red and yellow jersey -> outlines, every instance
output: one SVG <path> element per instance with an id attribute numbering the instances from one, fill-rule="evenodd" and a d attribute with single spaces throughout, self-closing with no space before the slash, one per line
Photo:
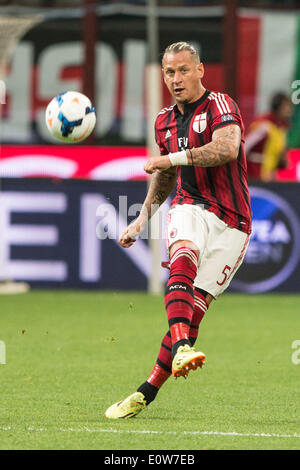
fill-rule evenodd
<path id="1" fill-rule="evenodd" d="M 252 122 L 246 135 L 245 147 L 247 159 L 248 177 L 254 179 L 270 180 L 274 179 L 276 171 L 285 154 L 286 144 L 286 137 L 288 126 L 287 122 L 279 118 L 273 114 L 269 113 L 258 118 Z"/>

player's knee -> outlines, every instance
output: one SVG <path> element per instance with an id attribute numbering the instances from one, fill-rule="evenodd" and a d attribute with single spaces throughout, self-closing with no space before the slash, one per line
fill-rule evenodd
<path id="1" fill-rule="evenodd" d="M 197 253 L 197 257 L 199 257 L 199 251 L 198 247 L 191 241 L 189 240 L 179 240 L 170 245 L 169 250 L 170 258 L 172 257 L 175 252 L 176 251 L 180 248 L 184 248 L 183 247 L 194 251 Z"/>
<path id="2" fill-rule="evenodd" d="M 170 277 L 176 275 L 184 275 L 188 277 L 193 280 L 195 279 L 197 273 L 198 265 L 198 252 L 186 246 L 180 246 L 177 250 L 173 252 L 170 261 Z"/>

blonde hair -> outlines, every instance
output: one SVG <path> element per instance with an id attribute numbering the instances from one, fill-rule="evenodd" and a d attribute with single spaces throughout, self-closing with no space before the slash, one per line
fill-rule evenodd
<path id="1" fill-rule="evenodd" d="M 200 58 L 198 53 L 194 46 L 186 42 L 177 42 L 168 46 L 165 50 L 162 59 L 162 64 L 163 66 L 163 61 L 165 54 L 170 53 L 176 54 L 184 51 L 188 51 L 192 57 L 192 58 L 196 63 L 200 63 Z"/>

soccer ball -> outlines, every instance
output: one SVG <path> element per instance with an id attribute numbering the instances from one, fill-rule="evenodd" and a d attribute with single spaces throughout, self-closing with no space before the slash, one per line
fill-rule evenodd
<path id="1" fill-rule="evenodd" d="M 58 95 L 51 100 L 46 109 L 45 115 L 47 128 L 54 137 L 59 140 L 66 143 L 77 143 L 82 141 L 88 137 L 94 129 L 96 122 L 96 112 L 89 98 L 81 93 L 73 91 L 68 91 Z"/>

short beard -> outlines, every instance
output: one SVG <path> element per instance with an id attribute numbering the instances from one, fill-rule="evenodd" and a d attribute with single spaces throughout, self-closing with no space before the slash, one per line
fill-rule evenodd
<path id="1" fill-rule="evenodd" d="M 177 99 L 176 101 L 179 103 L 184 105 L 189 103 L 189 100 L 187 99 L 182 99 L 184 100 Z"/>

